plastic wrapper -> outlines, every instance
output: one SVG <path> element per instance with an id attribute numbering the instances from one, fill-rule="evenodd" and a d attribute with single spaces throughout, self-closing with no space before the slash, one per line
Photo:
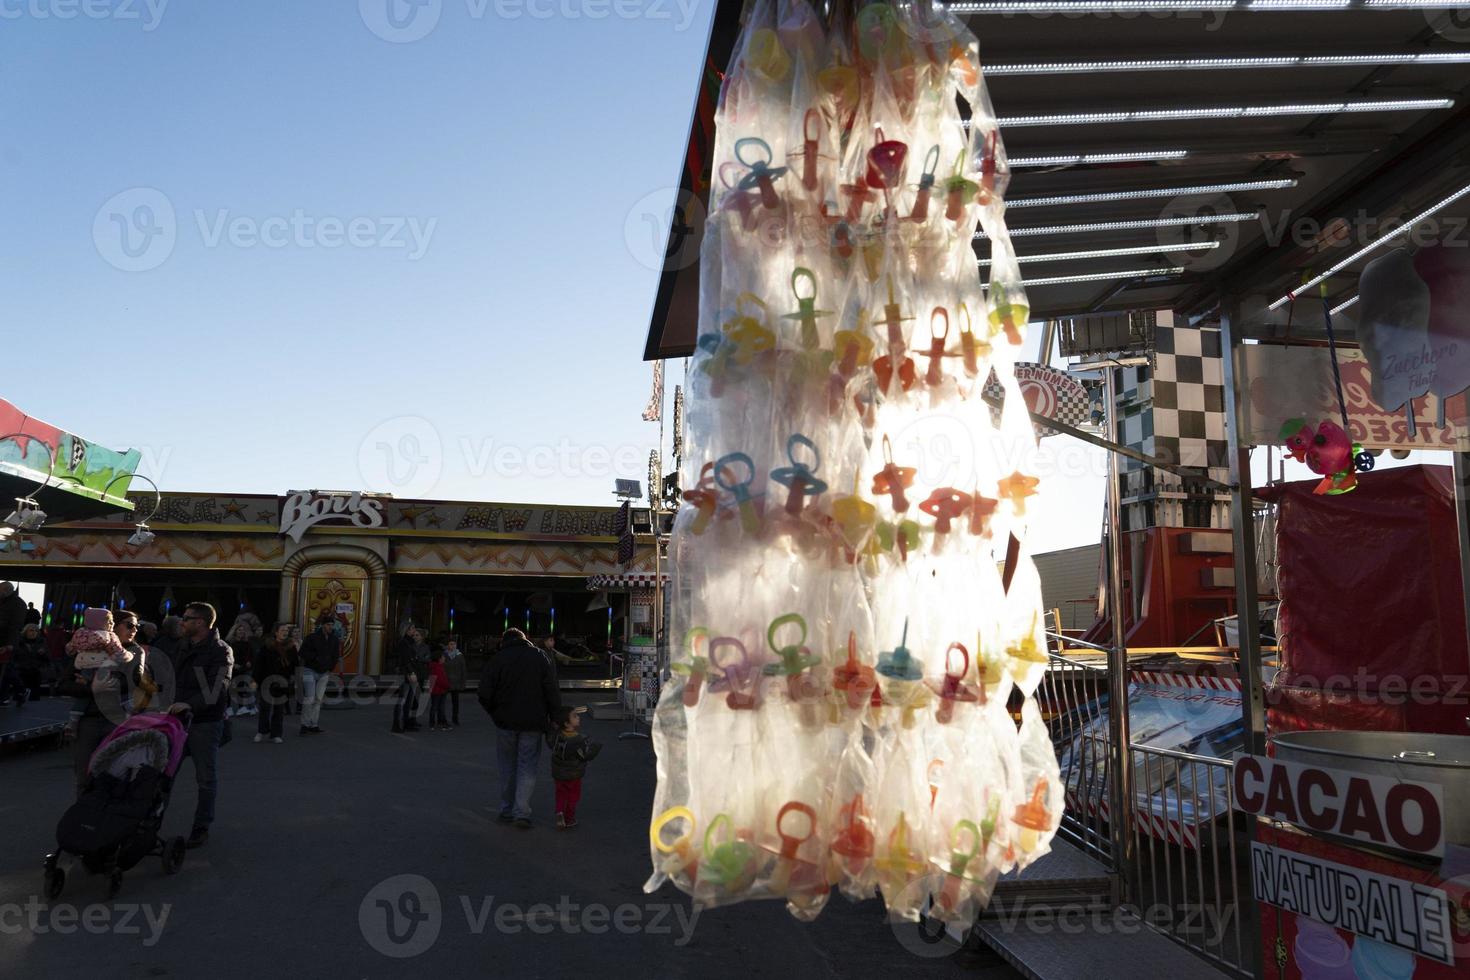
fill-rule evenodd
<path id="1" fill-rule="evenodd" d="M 1056 763 L 1032 695 L 1047 666 L 1039 580 L 1024 545 L 1037 479 L 1035 435 L 1012 371 L 1030 313 L 1004 222 L 1005 155 L 983 85 L 975 36 L 949 13 L 875 4 L 836 8 L 828 21 L 803 1 L 756 0 L 749 9 L 718 104 L 710 215 L 702 248 L 701 311 L 686 408 L 684 503 L 674 523 L 670 671 L 654 719 L 659 781 L 650 831 L 651 891 L 669 881 L 707 907 L 760 898 L 782 900 L 797 918 L 815 918 L 835 888 L 854 900 L 881 894 L 892 916 L 966 922 L 987 902 L 998 876 L 1045 853 L 1062 811 Z M 991 240 L 990 278 L 982 282 L 971 243 L 977 228 Z M 981 393 L 992 369 L 1008 397 L 996 420 Z M 1011 535 L 1023 542 L 1009 590 L 998 571 Z"/>

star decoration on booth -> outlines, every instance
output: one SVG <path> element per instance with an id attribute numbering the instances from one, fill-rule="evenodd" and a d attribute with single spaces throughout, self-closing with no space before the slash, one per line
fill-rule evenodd
<path id="1" fill-rule="evenodd" d="M 246 521 L 245 510 L 245 505 L 236 500 L 232 499 L 223 504 L 222 507 L 225 517 L 234 517 L 242 521 Z"/>
<path id="2" fill-rule="evenodd" d="M 259 522 L 265 523 L 275 521 L 277 516 L 274 512 L 267 510 L 261 510 L 256 512 L 256 517 Z"/>
<path id="3" fill-rule="evenodd" d="M 417 505 L 403 506 L 399 510 L 400 517 L 410 523 L 411 526 L 416 528 L 419 517 L 430 513 L 434 509 L 431 507 L 421 507 Z"/>
<path id="4" fill-rule="evenodd" d="M 1040 480 L 1036 477 L 1026 475 L 1016 471 L 1009 476 L 1002 478 L 998 484 L 998 493 L 1001 498 L 1010 502 L 1018 516 L 1025 516 L 1025 498 L 1036 494 Z"/>
<path id="5" fill-rule="evenodd" d="M 431 526 L 437 528 L 442 527 L 442 519 L 436 514 L 431 513 L 426 519 L 426 523 Z"/>

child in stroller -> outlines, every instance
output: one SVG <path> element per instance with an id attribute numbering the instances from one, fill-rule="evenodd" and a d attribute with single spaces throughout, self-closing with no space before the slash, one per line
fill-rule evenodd
<path id="1" fill-rule="evenodd" d="M 186 745 L 188 717 L 148 713 L 131 716 L 107 736 L 90 758 L 85 788 L 79 799 L 63 815 L 57 826 L 57 850 L 45 857 L 45 895 L 54 901 L 64 889 L 66 875 L 58 860 L 65 853 L 77 855 L 88 873 L 109 875 L 108 898 L 116 896 L 124 873 L 147 856 L 160 855 L 164 872 L 174 874 L 182 866 L 186 842 L 182 836 L 166 841 L 158 834 Z"/>

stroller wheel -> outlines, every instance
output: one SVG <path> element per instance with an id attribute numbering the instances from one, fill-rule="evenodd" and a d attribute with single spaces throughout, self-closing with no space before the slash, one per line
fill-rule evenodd
<path id="1" fill-rule="evenodd" d="M 120 891 L 123 879 L 123 872 L 120 870 L 115 870 L 110 873 L 107 888 L 106 895 L 109 900 L 115 898 Z"/>
<path id="2" fill-rule="evenodd" d="M 44 891 L 48 901 L 53 901 L 61 895 L 64 889 L 66 876 L 63 869 L 53 866 L 46 869 L 44 879 Z"/>
<path id="3" fill-rule="evenodd" d="M 174 874 L 179 871 L 184 860 L 186 849 L 186 841 L 184 837 L 180 836 L 173 838 L 164 844 L 162 855 L 162 864 L 165 874 Z"/>

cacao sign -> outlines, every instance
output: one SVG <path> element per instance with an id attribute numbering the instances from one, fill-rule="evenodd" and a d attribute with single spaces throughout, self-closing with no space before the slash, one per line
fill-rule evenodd
<path id="1" fill-rule="evenodd" d="M 1234 790 L 1237 806 L 1249 814 L 1284 821 L 1311 831 L 1399 851 L 1441 857 L 1445 848 L 1442 789 L 1437 785 L 1404 781 L 1386 776 L 1332 769 L 1256 756 L 1237 755 L 1234 766 Z"/>

